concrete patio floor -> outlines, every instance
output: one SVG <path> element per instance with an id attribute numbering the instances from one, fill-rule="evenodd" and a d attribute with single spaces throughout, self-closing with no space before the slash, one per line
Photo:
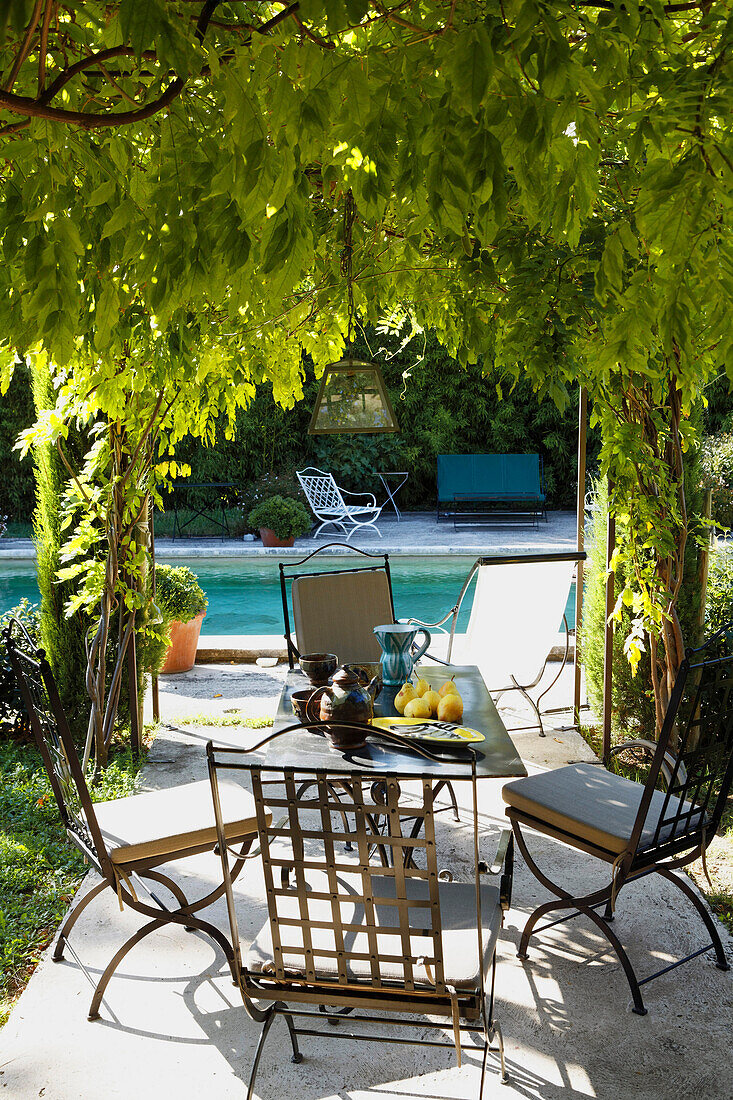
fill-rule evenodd
<path id="1" fill-rule="evenodd" d="M 543 935 L 531 949 L 529 963 L 516 959 L 516 945 L 527 914 L 544 893 L 518 860 L 512 906 L 500 938 L 496 1014 L 504 1030 L 511 1081 L 503 1087 L 490 1060 L 484 1097 L 556 1100 L 703 1097 L 707 1100 L 729 1100 L 733 1094 L 730 1069 L 733 980 L 715 968 L 708 954 L 645 988 L 648 1016 L 641 1018 L 630 1013 L 630 996 L 621 968 L 595 929 L 579 919 Z M 212 1096 L 222 1100 L 244 1099 L 259 1026 L 248 1019 L 220 955 L 205 938 L 176 929 L 162 929 L 137 944 L 109 986 L 99 1022 L 86 1022 L 91 989 L 72 959 L 54 965 L 47 953 L 0 1035 L 0 1094 L 19 1100 L 57 1100 Z M 259 1100 L 444 1100 L 478 1096 L 480 1058 L 469 1054 L 459 1070 L 451 1050 L 334 1041 L 302 1038 L 303 1064 L 291 1064 L 286 1029 L 280 1020 L 269 1034 L 255 1090 Z M 642 974 L 702 943 L 702 926 L 680 894 L 661 883 L 648 882 L 622 892 L 616 926 Z M 187 714 L 238 709 L 250 714 L 272 713 L 285 670 L 252 666 L 198 666 L 192 673 L 162 681 L 161 712 L 173 724 Z M 252 743 L 261 733 L 247 729 L 169 726 L 160 730 L 142 779 L 146 790 L 205 776 L 203 747 L 209 736 L 222 743 Z M 73 946 L 96 974 L 142 919 L 133 913 L 121 913 L 109 890 L 92 904 L 74 929 Z M 560 728 L 564 716 L 558 716 L 544 741 L 531 731 L 513 735 L 530 771 L 591 757 L 579 735 Z M 236 885 L 243 940 L 252 940 L 266 917 L 256 860 Z M 557 877 L 575 885 L 587 879 L 587 864 L 558 843 L 537 837 L 535 850 Z M 480 783 L 483 852 L 490 856 L 503 819 L 500 780 Z M 469 870 L 469 828 L 441 817 L 440 836 L 456 878 Z M 218 878 L 218 860 L 204 856 L 180 865 L 177 877 L 194 895 Z M 228 932 L 224 907 L 218 904 L 208 918 Z M 506 725 L 521 724 L 521 711 L 503 709 Z M 733 961 L 733 942 L 725 935 L 726 950 Z"/>

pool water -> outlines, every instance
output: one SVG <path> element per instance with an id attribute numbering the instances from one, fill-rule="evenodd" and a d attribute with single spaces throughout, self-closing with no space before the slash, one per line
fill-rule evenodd
<path id="1" fill-rule="evenodd" d="M 278 568 L 273 559 L 235 558 L 197 558 L 175 558 L 171 564 L 189 566 L 196 574 L 210 602 L 202 631 L 207 635 L 282 634 L 284 630 Z M 396 617 L 414 617 L 430 622 L 443 617 L 453 605 L 474 559 L 431 556 L 410 557 L 394 556 L 390 560 Z M 0 561 L 0 614 L 16 605 L 24 596 L 34 602 L 39 600 L 34 561 Z M 458 632 L 466 631 L 473 599 L 473 584 L 464 601 L 458 621 Z M 570 592 L 566 613 L 571 627 L 574 619 L 575 596 L 574 588 Z M 337 568 L 347 561 L 329 557 L 327 565 Z"/>

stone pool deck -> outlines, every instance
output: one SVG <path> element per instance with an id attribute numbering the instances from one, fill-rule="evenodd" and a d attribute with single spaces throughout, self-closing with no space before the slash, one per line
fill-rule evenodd
<path id="1" fill-rule="evenodd" d="M 436 522 L 435 513 L 403 513 L 400 521 L 390 512 L 379 521 L 381 537 L 372 529 L 361 528 L 350 544 L 373 552 L 410 555 L 457 555 L 472 556 L 519 552 L 538 552 L 575 548 L 576 518 L 572 511 L 550 511 L 546 522 L 541 521 L 535 525 L 521 522 L 453 526 L 452 522 Z M 181 557 L 258 557 L 297 559 L 317 548 L 335 542 L 345 541 L 337 530 L 313 538 L 309 536 L 298 539 L 292 549 L 266 548 L 257 540 L 209 538 L 180 538 L 175 540 L 162 537 L 156 539 L 156 555 L 165 560 Z M 3 538 L 0 542 L 0 559 L 22 559 L 35 557 L 35 549 L 31 539 Z"/>
<path id="2" fill-rule="evenodd" d="M 718 972 L 708 954 L 645 988 L 648 1015 L 640 1019 L 629 1011 L 629 994 L 621 968 L 593 927 L 577 920 L 541 936 L 524 964 L 515 955 L 521 927 L 543 892 L 518 859 L 513 900 L 499 943 L 497 1013 L 505 1034 L 510 1083 L 502 1087 L 491 1059 L 487 1071 L 484 1100 L 659 1100 L 695 1096 L 711 1100 L 730 1100 L 730 1054 L 733 984 L 730 973 Z M 97 1023 L 86 1022 L 91 989 L 72 959 L 54 965 L 48 951 L 0 1035 L 0 1095 L 19 1100 L 98 1100 L 214 1097 L 218 1100 L 243 1100 L 259 1029 L 246 1015 L 219 953 L 203 938 L 175 928 L 159 930 L 136 946 L 111 982 Z M 257 1081 L 257 1100 L 476 1100 L 480 1059 L 469 1052 L 459 1070 L 452 1050 L 341 1041 L 303 1038 L 304 1063 L 291 1064 L 285 1026 L 280 1021 L 269 1035 Z M 161 728 L 142 777 L 143 789 L 162 788 L 205 776 L 204 745 L 209 736 L 221 743 L 253 745 L 259 731 L 186 724 L 190 716 L 272 713 L 283 680 L 284 668 L 205 666 L 162 682 L 161 710 L 168 724 Z M 701 924 L 675 890 L 647 881 L 622 893 L 617 910 L 617 927 L 642 973 L 701 943 Z M 74 945 L 95 974 L 142 919 L 120 909 L 109 890 L 93 902 L 74 929 Z M 530 773 L 592 756 L 586 744 L 557 717 L 544 741 L 531 731 L 513 735 Z M 261 879 L 256 860 L 237 883 L 237 904 L 243 943 L 249 943 L 264 920 Z M 588 862 L 552 840 L 535 837 L 535 854 L 572 888 L 588 878 Z M 504 819 L 500 779 L 479 784 L 484 853 L 489 857 Z M 470 842 L 465 823 L 455 824 L 442 814 L 439 839 L 456 878 L 467 875 Z M 216 858 L 203 856 L 180 863 L 177 879 L 196 894 L 219 875 Z M 523 712 L 503 706 L 506 725 L 522 724 Z M 229 929 L 220 904 L 207 913 L 220 928 Z M 722 933 L 732 961 L 733 941 Z M 88 890 L 96 879 L 91 872 L 82 888 Z M 567 695 L 567 682 L 556 690 Z"/>

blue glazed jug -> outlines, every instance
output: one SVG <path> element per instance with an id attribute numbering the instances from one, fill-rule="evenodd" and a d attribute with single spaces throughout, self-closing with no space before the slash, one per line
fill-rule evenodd
<path id="1" fill-rule="evenodd" d="M 382 673 L 382 680 L 385 686 L 401 685 L 411 676 L 414 665 L 430 646 L 431 634 L 426 629 L 406 624 L 387 624 L 374 627 L 374 632 L 382 651 L 381 661 Z M 411 652 L 411 647 L 417 634 L 424 634 L 424 642 L 415 652 Z"/>

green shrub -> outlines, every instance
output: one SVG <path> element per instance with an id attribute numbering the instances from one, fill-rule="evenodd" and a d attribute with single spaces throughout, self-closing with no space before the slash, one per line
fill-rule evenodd
<path id="1" fill-rule="evenodd" d="M 730 624 L 733 619 L 733 548 L 729 542 L 725 540 L 718 543 L 711 551 L 708 579 L 705 624 L 706 638 L 711 636 Z M 719 655 L 723 656 L 729 652 L 732 639 L 730 633 L 721 638 L 717 648 Z"/>
<path id="2" fill-rule="evenodd" d="M 712 518 L 727 529 L 733 527 L 733 432 L 724 432 L 709 437 L 702 443 L 700 461 L 704 484 L 712 489 Z"/>
<path id="3" fill-rule="evenodd" d="M 28 366 L 24 363 L 17 363 L 7 393 L 0 398 L 0 466 L 3 475 L 0 481 L 0 516 L 6 515 L 12 525 L 29 520 L 35 505 L 35 490 L 32 461 L 28 455 L 23 459 L 14 447 L 19 434 L 33 425 L 35 418 L 33 395 Z"/>
<path id="4" fill-rule="evenodd" d="M 590 524 L 586 531 L 587 560 L 584 572 L 584 595 L 580 647 L 581 659 L 585 670 L 588 698 L 594 712 L 599 718 L 602 712 L 603 690 L 606 566 L 606 539 L 608 516 L 607 484 L 604 479 L 597 484 Z M 623 642 L 631 623 L 630 608 L 623 607 L 621 623 L 615 626 L 613 642 L 613 665 L 612 710 L 614 730 L 642 730 L 649 736 L 653 735 L 655 724 L 655 711 L 648 651 L 642 655 L 635 678 L 631 674 L 631 668 L 623 650 Z M 616 582 L 618 592 L 627 579 L 620 570 Z"/>
<path id="5" fill-rule="evenodd" d="M 60 525 L 62 491 L 68 474 L 56 449 L 49 444 L 35 448 L 33 453 L 36 484 L 36 508 L 33 518 L 37 555 L 37 574 L 40 593 L 41 643 L 53 672 L 61 701 L 71 729 L 77 739 L 84 737 L 87 728 L 90 702 L 85 689 L 87 663 L 85 642 L 90 620 L 81 610 L 68 619 L 64 609 L 75 588 L 75 582 L 59 583 L 56 575 L 60 565 L 60 552 L 63 541 Z M 34 357 L 32 374 L 33 394 L 37 412 L 55 407 L 56 397 L 49 369 L 40 357 Z M 84 442 L 78 433 L 70 432 L 64 446 L 72 467 L 80 468 L 84 455 Z"/>
<path id="6" fill-rule="evenodd" d="M 235 534 L 242 534 L 246 531 L 257 530 L 249 522 L 249 513 L 258 505 L 264 501 L 275 496 L 290 498 L 297 498 L 301 491 L 294 465 L 289 465 L 276 472 L 269 472 L 261 475 L 244 488 L 240 496 L 242 514 L 241 519 L 241 525 L 236 526 Z"/>
<path id="7" fill-rule="evenodd" d="M 273 531 L 277 538 L 282 540 L 299 537 L 307 533 L 311 529 L 313 522 L 301 501 L 277 495 L 265 499 L 253 508 L 248 517 L 248 521 L 251 527 L 255 529 L 267 528 Z"/>
<path id="8" fill-rule="evenodd" d="M 166 625 L 174 621 L 186 623 L 207 608 L 208 601 L 204 592 L 198 583 L 198 577 L 187 567 L 183 566 L 157 565 L 156 570 L 156 601 Z M 150 665 L 150 658 L 146 663 Z"/>
<path id="9" fill-rule="evenodd" d="M 594 712 L 599 718 L 602 712 L 604 651 L 606 561 L 606 538 L 608 515 L 607 484 L 602 481 L 597 484 L 593 511 L 586 538 L 588 554 L 585 570 L 584 596 L 580 653 L 586 676 L 588 698 Z M 620 622 L 615 625 L 613 641 L 612 725 L 615 731 L 621 734 L 632 731 L 654 738 L 655 726 L 655 711 L 649 651 L 643 653 L 635 677 L 631 673 L 631 667 L 622 648 L 632 620 L 631 610 L 624 606 Z M 697 622 L 700 598 L 697 581 L 697 543 L 691 536 L 687 542 L 685 561 L 685 575 L 677 606 L 684 639 L 687 645 L 698 645 Z M 699 493 L 691 487 L 687 502 L 689 513 L 694 516 L 699 510 Z M 620 568 L 616 576 L 616 593 L 620 591 L 627 578 Z M 695 486 L 694 457 L 690 457 L 688 484 Z"/>
<path id="10" fill-rule="evenodd" d="M 406 469 L 404 454 L 404 440 L 399 435 L 383 434 L 350 435 L 345 433 L 317 438 L 314 442 L 315 455 L 313 465 L 333 474 L 338 484 L 351 492 L 373 491 L 384 494 L 383 488 L 377 477 L 377 471 L 385 471 Z"/>

